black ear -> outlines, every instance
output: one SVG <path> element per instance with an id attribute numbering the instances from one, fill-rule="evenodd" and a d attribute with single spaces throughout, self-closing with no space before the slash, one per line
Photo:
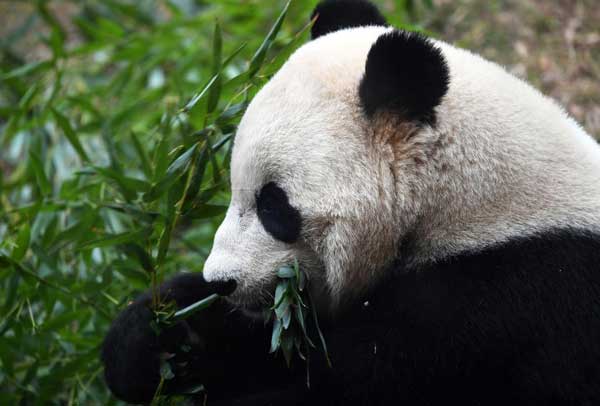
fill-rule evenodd
<path id="1" fill-rule="evenodd" d="M 398 112 L 406 119 L 432 125 L 435 124 L 435 107 L 440 104 L 442 97 L 446 94 L 449 84 L 449 71 L 445 60 L 439 48 L 434 45 L 432 41 L 422 35 L 398 30 L 394 30 L 379 37 L 370 50 L 366 62 L 365 73 L 360 83 L 359 94 L 362 105 L 366 114 L 370 117 L 377 111 L 384 109 Z"/>
<path id="2" fill-rule="evenodd" d="M 384 26 L 388 25 L 385 18 L 381 15 L 377 7 L 368 1 L 364 0 L 324 0 L 319 3 L 314 10 L 311 16 L 311 20 L 318 16 L 316 21 L 312 27 L 311 32 L 312 39 L 316 38 L 329 33 L 346 28 L 375 25 Z"/>

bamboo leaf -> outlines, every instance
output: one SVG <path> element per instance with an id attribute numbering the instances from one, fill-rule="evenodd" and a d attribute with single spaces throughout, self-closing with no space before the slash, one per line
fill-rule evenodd
<path id="1" fill-rule="evenodd" d="M 42 196 L 47 196 L 52 194 L 52 186 L 45 173 L 43 165 L 38 155 L 34 152 L 30 151 L 29 157 L 29 161 L 35 174 L 36 180 Z"/>
<path id="2" fill-rule="evenodd" d="M 296 273 L 295 273 L 294 269 L 288 266 L 285 266 L 278 269 L 277 273 L 277 277 L 287 279 L 295 277 Z"/>
<path id="3" fill-rule="evenodd" d="M 276 318 L 273 324 L 273 329 L 271 339 L 270 353 L 273 353 L 277 351 L 280 347 L 281 338 L 281 334 L 283 330 L 283 326 L 280 320 Z"/>
<path id="4" fill-rule="evenodd" d="M 284 63 L 288 60 L 291 55 L 301 44 L 306 38 L 311 28 L 314 24 L 317 17 L 316 17 L 307 24 L 297 33 L 293 37 L 292 41 L 288 42 L 285 46 L 281 48 L 262 73 L 263 74 L 268 77 L 270 77 L 280 69 Z"/>
<path id="5" fill-rule="evenodd" d="M 250 62 L 248 71 L 251 78 L 259 71 L 263 64 L 265 60 L 266 56 L 282 25 L 289 8 L 291 1 L 288 1 L 265 39 L 259 48 L 254 55 Z"/>
<path id="6" fill-rule="evenodd" d="M 192 97 L 192 99 L 187 103 L 183 109 L 183 112 L 190 113 L 196 106 L 208 93 L 215 84 L 220 74 L 215 74 L 209 81 L 205 86 L 199 93 Z"/>
<path id="7" fill-rule="evenodd" d="M 189 211 L 192 208 L 194 200 L 199 193 L 204 175 L 208 160 L 208 143 L 205 143 L 200 154 L 196 159 L 195 170 L 185 197 L 183 207 L 182 205 L 182 210 L 186 215 L 190 214 Z"/>
<path id="8" fill-rule="evenodd" d="M 29 222 L 25 222 L 21 227 L 17 236 L 16 240 L 16 244 L 12 252 L 11 258 L 16 261 L 21 261 L 24 257 L 26 253 L 29 246 L 31 235 L 31 231 L 30 227 Z"/>
<path id="9" fill-rule="evenodd" d="M 228 207 L 227 206 L 217 205 L 203 204 L 199 206 L 196 206 L 192 209 L 185 213 L 185 217 L 196 220 L 210 218 L 218 216 L 223 214 L 227 211 Z"/>
<path id="10" fill-rule="evenodd" d="M 53 61 L 47 60 L 45 61 L 33 62 L 19 67 L 13 70 L 0 75 L 0 80 L 5 80 L 17 78 L 28 75 L 41 72 L 50 69 L 53 65 Z"/>
<path id="11" fill-rule="evenodd" d="M 199 311 L 207 308 L 217 300 L 221 297 L 217 294 L 211 294 L 211 295 L 182 309 L 177 311 L 174 315 L 172 319 L 173 322 L 179 321 L 187 318 Z"/>
<path id="12" fill-rule="evenodd" d="M 158 182 L 154 184 L 148 192 L 144 194 L 144 201 L 151 202 L 157 199 L 164 194 L 165 191 L 171 187 L 186 170 L 197 150 L 198 145 L 196 142 L 195 144 L 178 157 L 168 168 L 165 177 Z"/>
<path id="13" fill-rule="evenodd" d="M 146 272 L 151 273 L 155 271 L 155 267 L 151 255 L 149 255 L 145 249 L 140 246 L 137 242 L 130 242 L 132 243 L 123 244 L 121 248 L 128 256 L 136 258 L 142 267 Z"/>
<path id="14" fill-rule="evenodd" d="M 140 161 L 141 167 L 147 179 L 152 179 L 152 169 L 149 158 L 136 133 L 132 132 L 131 135 L 132 143 L 134 147 L 138 157 Z"/>
<path id="15" fill-rule="evenodd" d="M 68 119 L 63 115 L 53 108 L 50 108 L 53 114 L 57 124 L 63 131 L 64 134 L 79 156 L 84 162 L 89 162 L 89 158 L 82 145 L 79 140 L 77 135 L 70 124 Z"/>
<path id="16" fill-rule="evenodd" d="M 217 78 L 214 84 L 211 88 L 209 92 L 207 104 L 207 113 L 213 112 L 217 106 L 221 92 L 221 86 L 222 78 L 221 80 L 222 58 L 222 35 L 220 26 L 217 20 L 215 26 L 213 40 L 213 53 L 212 57 L 213 61 L 213 69 L 212 67 L 213 76 Z"/>
<path id="17" fill-rule="evenodd" d="M 85 249 L 98 248 L 102 248 L 122 244 L 139 241 L 144 238 L 147 234 L 146 230 L 143 229 L 130 232 L 126 232 L 115 234 L 107 234 L 101 237 L 80 245 L 76 248 L 81 250 Z"/>

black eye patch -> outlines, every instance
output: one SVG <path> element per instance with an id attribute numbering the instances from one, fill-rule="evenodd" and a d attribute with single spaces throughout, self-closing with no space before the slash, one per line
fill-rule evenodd
<path id="1" fill-rule="evenodd" d="M 287 243 L 294 243 L 298 238 L 300 233 L 301 223 L 301 217 L 299 212 L 289 204 L 288 198 L 286 192 L 274 183 L 271 182 L 264 185 L 256 197 L 256 204 L 258 217 L 266 231 L 271 234 L 274 238 Z"/>

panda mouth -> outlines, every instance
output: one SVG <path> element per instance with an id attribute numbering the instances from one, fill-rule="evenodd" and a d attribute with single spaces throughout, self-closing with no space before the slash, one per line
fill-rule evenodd
<path id="1" fill-rule="evenodd" d="M 257 319 L 261 319 L 265 318 L 266 314 L 270 309 L 265 305 L 260 303 L 254 303 L 241 307 L 242 312 L 249 317 Z"/>
<path id="2" fill-rule="evenodd" d="M 235 309 L 254 319 L 265 319 L 271 311 L 271 307 L 273 303 L 274 293 L 274 289 L 262 289 L 260 292 L 254 291 L 250 294 L 244 294 L 240 291 L 237 291 L 226 299 Z"/>

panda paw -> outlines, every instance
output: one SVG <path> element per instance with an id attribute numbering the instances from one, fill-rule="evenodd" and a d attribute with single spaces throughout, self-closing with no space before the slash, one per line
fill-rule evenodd
<path id="1" fill-rule="evenodd" d="M 222 301 L 215 302 L 208 311 L 199 313 L 186 320 L 163 329 L 158 334 L 152 326 L 154 314 L 150 307 L 152 295 L 148 292 L 140 296 L 118 315 L 105 338 L 102 348 L 102 360 L 104 364 L 106 382 L 115 396 L 130 403 L 142 403 L 152 400 L 161 379 L 161 366 L 169 379 L 166 386 L 167 391 L 186 386 L 186 381 L 195 379 L 188 370 L 188 364 L 199 362 L 205 366 L 210 362 L 209 357 L 202 357 L 208 342 L 212 341 L 211 335 L 217 334 L 222 327 L 223 314 L 228 310 Z M 182 274 L 163 284 L 160 289 L 161 297 L 169 301 L 174 300 L 178 308 L 183 308 L 213 293 L 226 294 L 231 292 L 232 288 L 231 284 L 208 284 L 201 274 Z M 171 367 L 164 370 L 165 362 Z M 199 333 L 198 325 L 203 333 Z"/>

